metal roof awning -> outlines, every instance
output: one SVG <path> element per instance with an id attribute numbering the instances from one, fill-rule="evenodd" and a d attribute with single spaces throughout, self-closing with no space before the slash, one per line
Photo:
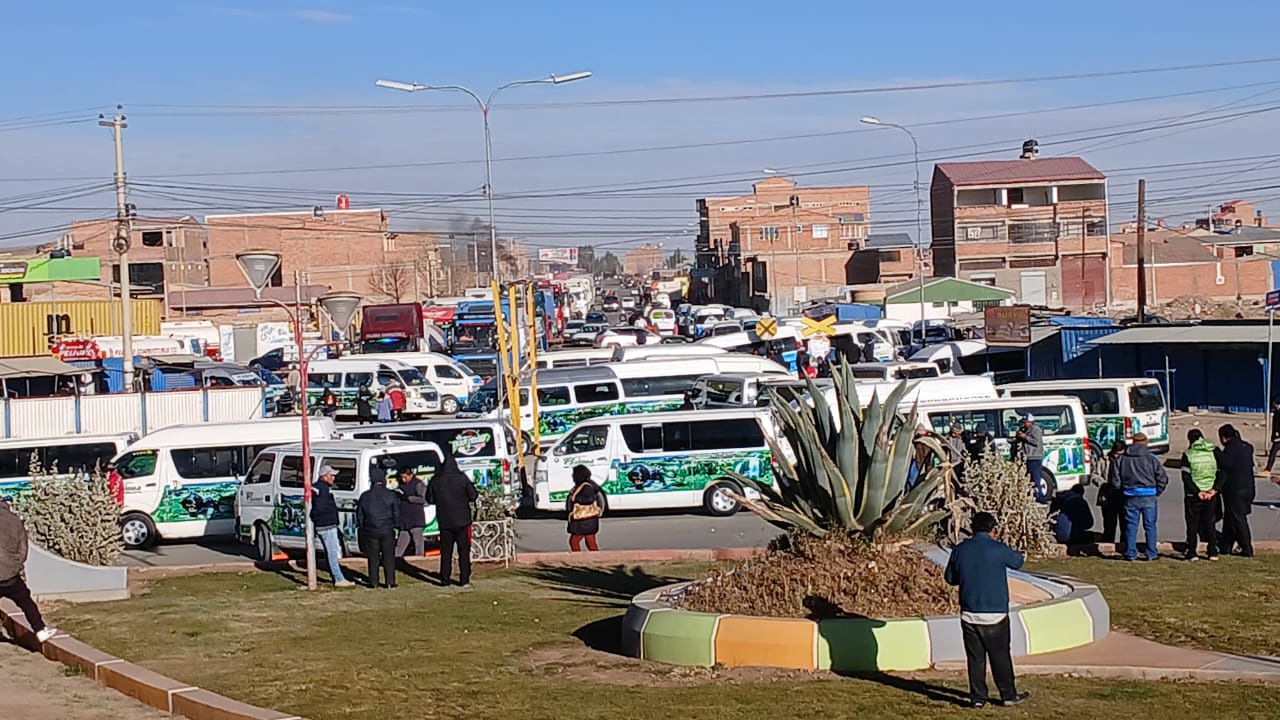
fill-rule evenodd
<path id="1" fill-rule="evenodd" d="M 74 375 L 86 372 L 84 368 L 79 368 L 66 363 L 56 357 L 31 357 L 7 358 L 0 359 L 0 379 L 30 378 L 48 376 Z"/>
<path id="2" fill-rule="evenodd" d="M 1001 302 L 1010 299 L 1016 295 L 1014 291 L 957 278 L 943 277 L 936 277 L 925 280 L 923 289 L 924 301 L 930 303 L 972 301 Z M 886 289 L 886 304 L 908 304 L 920 302 L 921 286 L 919 280 L 910 280 Z"/>
<path id="3" fill-rule="evenodd" d="M 1153 326 L 1128 328 L 1090 341 L 1099 345 L 1156 344 L 1267 344 L 1267 328 L 1265 324 L 1239 324 L 1232 325 Z"/>

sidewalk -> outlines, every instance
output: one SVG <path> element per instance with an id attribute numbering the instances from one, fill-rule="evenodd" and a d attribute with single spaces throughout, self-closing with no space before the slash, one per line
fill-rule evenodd
<path id="1" fill-rule="evenodd" d="M 1063 675 L 1113 679 L 1223 681 L 1244 681 L 1280 684 L 1280 658 L 1240 656 L 1171 646 L 1114 631 L 1100 641 L 1084 647 L 1053 653 L 1015 659 L 1016 672 L 1021 675 Z M 940 663 L 935 669 L 942 671 L 964 671 L 965 662 Z"/>
<path id="2" fill-rule="evenodd" d="M 4 678 L 0 701 L 0 717 L 28 720 L 162 720 L 169 717 L 167 713 L 147 707 L 113 690 L 106 688 L 83 676 L 67 676 L 64 666 L 15 645 L 6 639 L 0 642 L 0 677 Z"/>

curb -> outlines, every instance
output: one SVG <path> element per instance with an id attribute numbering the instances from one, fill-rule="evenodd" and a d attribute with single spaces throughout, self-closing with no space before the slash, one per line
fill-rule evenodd
<path id="1" fill-rule="evenodd" d="M 6 632 L 19 646 L 80 672 L 97 683 L 159 710 L 194 720 L 305 720 L 298 716 L 256 707 L 167 677 L 140 666 L 102 652 L 68 635 L 60 634 L 41 644 L 21 613 L 0 609 L 0 619 Z"/>
<path id="2" fill-rule="evenodd" d="M 600 551 L 592 552 L 555 552 L 517 553 L 514 564 L 521 566 L 554 565 L 599 565 L 627 563 L 684 561 L 697 562 L 714 562 L 746 559 L 762 553 L 763 548 L 749 547 L 738 548 L 639 550 Z"/>
<path id="3" fill-rule="evenodd" d="M 1145 681 L 1180 680 L 1200 682 L 1255 682 L 1271 685 L 1280 684 L 1280 676 L 1270 673 L 1241 672 L 1222 670 L 1183 668 L 1168 668 L 1133 666 L 1113 666 L 1041 665 L 1019 665 L 1015 657 L 1014 667 L 1017 675 L 1054 676 L 1065 676 L 1104 679 L 1141 680 Z M 963 662 L 954 661 L 936 664 L 933 669 L 940 672 L 964 672 L 966 668 Z"/>

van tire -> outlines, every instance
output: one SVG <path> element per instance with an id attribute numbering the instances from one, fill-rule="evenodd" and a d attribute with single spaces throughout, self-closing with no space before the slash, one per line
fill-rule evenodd
<path id="1" fill-rule="evenodd" d="M 140 512 L 130 512 L 123 515 L 120 520 L 121 539 L 125 549 L 146 549 L 155 545 L 158 539 L 158 534 L 155 524 L 147 514 Z"/>
<path id="2" fill-rule="evenodd" d="M 444 396 L 441 400 L 440 411 L 444 414 L 452 415 L 457 413 L 460 409 L 460 405 L 457 399 L 452 396 Z"/>
<path id="3" fill-rule="evenodd" d="M 264 523 L 257 523 L 254 528 L 254 546 L 257 559 L 259 563 L 270 563 L 275 553 L 275 548 L 271 532 Z"/>
<path id="4" fill-rule="evenodd" d="M 1056 477 L 1051 471 L 1042 468 L 1041 473 L 1041 482 L 1043 483 L 1045 491 L 1045 502 L 1046 504 L 1052 501 L 1058 492 L 1058 487 Z"/>
<path id="5" fill-rule="evenodd" d="M 742 490 L 738 484 L 730 480 L 720 479 L 708 486 L 704 494 L 703 505 L 707 513 L 713 516 L 720 517 L 729 516 L 737 513 L 741 506 L 739 502 L 725 495 L 725 491 L 741 494 Z"/>

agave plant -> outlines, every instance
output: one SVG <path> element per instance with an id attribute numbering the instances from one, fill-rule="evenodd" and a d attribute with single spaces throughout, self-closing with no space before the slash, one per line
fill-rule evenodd
<path id="1" fill-rule="evenodd" d="M 833 369 L 836 402 L 833 407 L 813 381 L 808 382 L 808 395 L 774 395 L 774 417 L 791 454 L 771 438 L 776 486 L 742 477 L 741 482 L 759 492 L 762 499 L 742 503 L 771 523 L 787 529 L 797 529 L 821 537 L 832 531 L 842 531 L 872 540 L 908 534 L 941 523 L 951 512 L 939 501 L 944 481 L 951 476 L 947 455 L 937 437 L 916 435 L 917 419 L 915 407 L 901 413 L 900 405 L 914 383 L 903 381 L 882 400 L 874 394 L 866 410 L 861 409 L 851 369 L 843 363 Z M 914 460 L 919 468 L 914 485 L 908 487 Z"/>

